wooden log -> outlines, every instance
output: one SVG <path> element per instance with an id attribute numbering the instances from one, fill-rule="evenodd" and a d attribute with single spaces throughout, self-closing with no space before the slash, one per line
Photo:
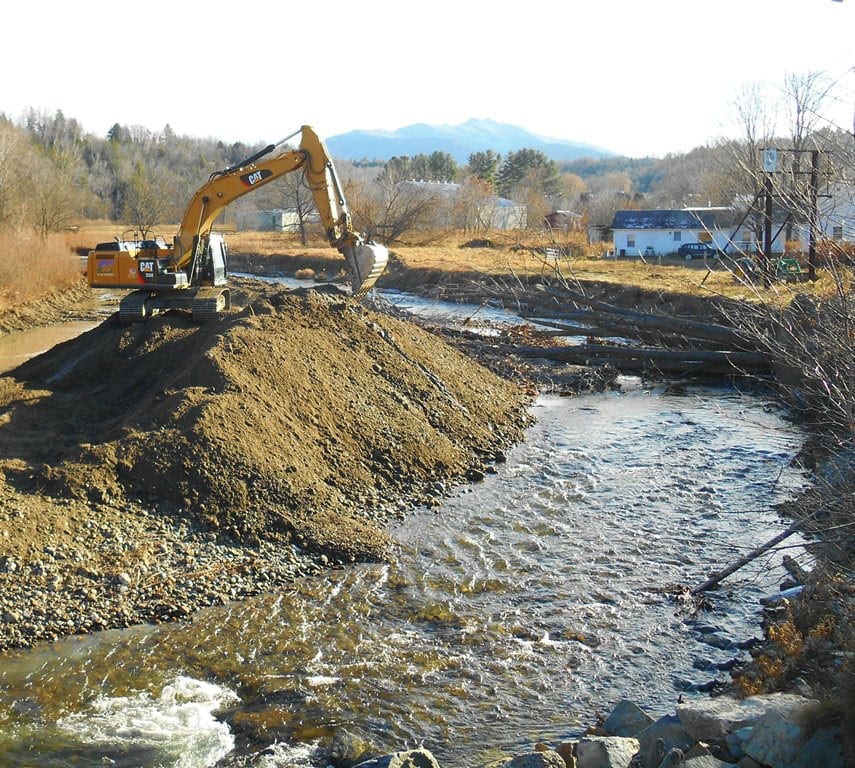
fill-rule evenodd
<path id="1" fill-rule="evenodd" d="M 614 317 L 632 320 L 636 325 L 665 330 L 678 331 L 698 338 L 709 337 L 714 340 L 720 338 L 736 339 L 754 349 L 760 348 L 760 341 L 755 334 L 744 330 L 722 325 L 646 313 L 626 309 L 587 297 L 575 291 L 559 291 L 543 286 L 543 291 L 554 297 L 563 301 L 571 301 L 577 305 L 586 306 L 597 312 L 604 313 Z"/>
<path id="2" fill-rule="evenodd" d="M 794 580 L 799 584 L 803 584 L 807 583 L 809 574 L 799 564 L 794 558 L 789 555 L 783 555 L 782 564 Z"/>
<path id="3" fill-rule="evenodd" d="M 536 330 L 537 335 L 545 338 L 565 336 L 590 336 L 611 338 L 617 335 L 613 329 L 586 325 L 552 322 L 547 320 L 539 319 L 536 324 L 555 330 Z"/>
<path id="4" fill-rule="evenodd" d="M 768 357 L 762 353 L 754 352 L 703 350 L 666 350 L 654 348 L 641 348 L 588 344 L 570 346 L 554 347 L 521 346 L 516 349 L 517 354 L 526 357 L 541 357 L 561 361 L 576 361 L 601 358 L 646 360 L 652 362 L 714 363 L 727 364 L 737 370 L 744 367 L 757 368 L 764 368 L 769 366 Z"/>
<path id="5" fill-rule="evenodd" d="M 671 337 L 681 340 L 700 340 L 706 342 L 711 342 L 746 351 L 754 351 L 761 348 L 761 342 L 756 338 L 734 329 L 712 324 L 705 324 L 678 318 L 659 316 L 643 316 L 631 317 L 626 315 L 596 311 L 575 311 L 568 313 L 551 313 L 549 320 L 559 320 L 564 319 L 577 323 L 603 327 L 614 331 L 614 335 L 629 338 L 637 338 L 642 335 L 648 338 L 655 337 L 664 340 Z M 524 318 L 534 322 L 542 322 L 548 318 L 525 314 Z"/>
<path id="6" fill-rule="evenodd" d="M 725 578 L 746 565 L 799 530 L 803 522 L 798 521 L 765 543 L 751 551 L 746 555 L 720 571 L 714 574 L 700 585 L 691 590 L 691 594 L 695 595 L 701 592 L 706 591 L 720 584 Z"/>
<path id="7" fill-rule="evenodd" d="M 692 348 L 702 344 L 707 348 L 736 349 L 742 351 L 757 351 L 755 347 L 744 342 L 738 337 L 725 335 L 700 337 L 686 332 L 678 326 L 669 331 L 641 328 L 634 324 L 630 324 L 593 312 L 575 312 L 568 315 L 562 315 L 562 319 L 567 318 L 571 323 L 554 321 L 535 316 L 525 318 L 540 325 L 565 331 L 564 335 L 583 335 L 604 338 L 619 338 L 630 339 L 649 344 L 656 344 L 672 349 Z M 597 325 L 584 326 L 580 323 L 596 323 Z"/>

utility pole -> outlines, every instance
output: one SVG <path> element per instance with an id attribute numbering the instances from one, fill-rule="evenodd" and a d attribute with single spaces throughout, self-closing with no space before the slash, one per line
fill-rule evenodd
<path id="1" fill-rule="evenodd" d="M 773 183 L 772 174 L 778 170 L 778 151 L 774 149 L 765 149 L 763 156 L 764 184 L 764 213 L 763 220 L 764 224 L 763 247 L 761 254 L 761 272 L 763 276 L 764 285 L 768 287 L 771 279 L 772 251 L 772 227 L 773 205 Z"/>
<path id="2" fill-rule="evenodd" d="M 781 153 L 792 153 L 797 158 L 806 152 L 811 154 L 811 163 L 807 199 L 801 207 L 809 210 L 795 210 L 802 222 L 807 218 L 808 228 L 808 276 L 811 281 L 816 280 L 818 261 L 816 250 L 816 243 L 819 231 L 818 191 L 820 156 L 824 151 L 816 149 L 782 149 Z M 771 279 L 772 260 L 773 174 L 778 171 L 779 150 L 767 147 L 763 152 L 763 165 L 764 179 L 763 192 L 765 201 L 763 219 L 764 228 L 763 237 L 763 248 L 761 254 L 761 270 L 767 279 Z M 788 211 L 785 223 L 789 222 L 794 213 L 792 209 L 795 203 L 784 198 Z M 798 163 L 794 162 L 794 176 L 806 173 L 798 171 Z"/>
<path id="3" fill-rule="evenodd" d="M 816 280 L 816 238 L 818 226 L 818 188 L 819 160 L 819 150 L 815 149 L 811 151 L 811 167 L 809 187 L 810 202 L 809 221 L 808 275 L 809 280 L 813 281 Z"/>

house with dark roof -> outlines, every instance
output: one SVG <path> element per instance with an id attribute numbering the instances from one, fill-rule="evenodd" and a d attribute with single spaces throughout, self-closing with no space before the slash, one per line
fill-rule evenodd
<path id="1" fill-rule="evenodd" d="M 681 245 L 689 243 L 702 243 L 722 252 L 751 251 L 756 247 L 755 234 L 749 222 L 740 223 L 740 218 L 734 209 L 722 207 L 643 210 L 622 210 L 616 212 L 612 224 L 614 251 L 616 256 L 662 256 L 675 254 Z"/>

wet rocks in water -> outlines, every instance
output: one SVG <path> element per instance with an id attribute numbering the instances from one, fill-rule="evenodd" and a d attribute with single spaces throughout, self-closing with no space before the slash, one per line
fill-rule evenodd
<path id="1" fill-rule="evenodd" d="M 611 736 L 626 737 L 635 736 L 653 722 L 652 718 L 636 704 L 629 700 L 625 699 L 618 702 L 605 722 L 604 727 Z"/>

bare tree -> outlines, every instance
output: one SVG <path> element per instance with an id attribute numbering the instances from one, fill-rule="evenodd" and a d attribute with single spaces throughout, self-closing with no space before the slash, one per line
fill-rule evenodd
<path id="1" fill-rule="evenodd" d="M 295 214 L 301 243 L 304 247 L 308 245 L 308 236 L 307 229 L 311 216 L 317 210 L 312 192 L 306 184 L 303 173 L 287 174 L 275 183 L 275 190 L 278 194 L 279 201 L 283 208 Z"/>
<path id="2" fill-rule="evenodd" d="M 464 178 L 460 185 L 459 191 L 454 200 L 453 204 L 452 223 L 454 227 L 466 232 L 486 232 L 492 227 L 492 202 L 495 198 L 491 185 L 482 178 L 470 174 Z"/>
<path id="3" fill-rule="evenodd" d="M 21 191 L 24 187 L 20 182 L 26 166 L 26 159 L 32 155 L 29 139 L 24 131 L 9 122 L 0 121 L 0 227 L 12 224 L 16 220 L 20 221 L 21 215 Z"/>
<path id="4" fill-rule="evenodd" d="M 127 179 L 124 211 L 127 219 L 139 232 L 142 237 L 146 238 L 156 224 L 176 219 L 176 192 L 178 188 L 177 181 L 162 170 L 155 169 L 151 171 L 141 163 L 137 163 L 131 176 Z"/>
<path id="5" fill-rule="evenodd" d="M 785 182 L 781 187 L 787 206 L 794 215 L 788 218 L 786 239 L 791 241 L 793 230 L 793 219 L 810 205 L 808 186 L 808 164 L 804 155 L 810 149 L 815 147 L 814 139 L 817 129 L 822 123 L 821 111 L 832 84 L 824 73 L 817 71 L 805 73 L 792 73 L 786 76 L 784 83 L 784 101 L 788 119 L 791 164 L 785 169 Z"/>
<path id="6" fill-rule="evenodd" d="M 719 140 L 714 146 L 714 165 L 719 182 L 726 191 L 722 197 L 732 203 L 742 199 L 748 208 L 757 229 L 755 239 L 760 240 L 759 230 L 761 219 L 760 196 L 763 182 L 758 172 L 761 153 L 764 148 L 773 146 L 778 105 L 767 87 L 759 83 L 749 83 L 742 87 L 732 103 L 734 121 L 739 132 L 736 138 Z"/>
<path id="7" fill-rule="evenodd" d="M 70 173 L 63 172 L 45 158 L 36 158 L 32 164 L 30 170 L 30 182 L 27 206 L 29 219 L 42 238 L 46 238 L 49 233 L 60 231 L 73 222 L 80 213 L 82 201 L 82 196 Z"/>
<path id="8" fill-rule="evenodd" d="M 391 243 L 398 242 L 404 235 L 420 230 L 435 230 L 436 215 L 441 205 L 441 196 L 428 188 L 404 182 L 381 190 L 380 203 L 380 216 L 377 221 L 377 231 L 383 241 Z"/>

